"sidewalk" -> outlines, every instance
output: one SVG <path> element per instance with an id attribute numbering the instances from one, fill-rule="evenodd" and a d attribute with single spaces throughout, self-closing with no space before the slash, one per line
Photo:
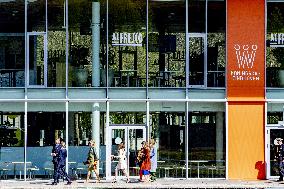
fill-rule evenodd
<path id="1" fill-rule="evenodd" d="M 65 183 L 60 182 L 59 184 L 55 186 L 51 185 L 52 180 L 38 180 L 28 181 L 2 180 L 0 182 L 0 189 L 8 189 L 31 188 L 36 189 L 59 188 L 77 188 L 81 189 L 102 188 L 129 188 L 133 189 L 138 188 L 212 188 L 210 189 L 217 188 L 266 188 L 277 189 L 284 188 L 284 182 L 278 182 L 270 180 L 245 181 L 235 180 L 213 179 L 187 179 L 189 180 L 181 179 L 159 179 L 155 182 L 147 183 L 143 183 L 139 182 L 135 179 L 131 179 L 131 183 L 125 183 L 125 180 L 119 180 L 118 183 L 112 183 L 109 181 L 103 180 L 99 183 L 95 183 L 95 181 L 91 181 L 90 183 L 86 183 L 82 180 L 73 181 L 71 185 L 66 185 L 66 181 Z"/>

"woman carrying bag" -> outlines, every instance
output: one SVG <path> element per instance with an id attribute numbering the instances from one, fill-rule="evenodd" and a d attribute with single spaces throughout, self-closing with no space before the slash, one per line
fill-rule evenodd
<path id="1" fill-rule="evenodd" d="M 97 181 L 98 182 L 100 182 L 99 172 L 98 172 L 97 168 L 99 161 L 98 157 L 96 152 L 95 143 L 92 139 L 90 142 L 89 140 L 89 144 L 90 148 L 88 154 L 87 161 L 84 163 L 88 165 L 88 171 L 87 175 L 86 182 L 90 182 L 89 181 L 91 175 L 91 172 L 94 171 L 96 175 Z"/>

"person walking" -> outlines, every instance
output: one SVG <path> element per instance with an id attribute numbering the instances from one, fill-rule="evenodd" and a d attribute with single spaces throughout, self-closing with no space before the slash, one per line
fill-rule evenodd
<path id="1" fill-rule="evenodd" d="M 65 167 L 66 169 L 66 160 L 67 154 L 66 145 L 64 141 L 61 141 L 61 147 L 58 154 L 59 155 L 58 162 L 58 169 L 56 177 L 58 181 L 60 176 L 66 179 L 67 181 L 67 185 L 70 185 L 72 183 L 70 179 L 70 178 L 66 172 Z"/>
<path id="2" fill-rule="evenodd" d="M 144 149 L 146 142 L 144 141 L 140 144 L 142 145 L 141 148 L 138 153 L 137 158 L 137 163 L 139 167 L 139 182 L 140 180 L 142 183 L 143 179 L 142 181 L 143 177 L 142 179 L 143 175 L 142 169 L 141 167 L 144 160 L 145 155 L 144 157 L 145 152 L 144 154 Z"/>
<path id="3" fill-rule="evenodd" d="M 120 169 L 123 173 L 125 177 L 126 175 L 126 183 L 129 183 L 130 179 L 129 181 L 129 176 L 127 172 L 127 162 L 125 146 L 123 142 L 121 142 L 118 147 L 118 156 L 112 156 L 112 160 L 114 158 L 118 158 L 118 160 L 119 160 L 117 165 L 115 169 L 115 177 L 113 181 L 113 183 L 116 183 L 117 182 L 117 178 L 118 172 Z"/>
<path id="4" fill-rule="evenodd" d="M 90 148 L 88 153 L 87 160 L 87 161 L 83 163 L 88 165 L 88 171 L 87 175 L 86 182 L 89 182 L 91 175 L 91 174 L 93 171 L 95 172 L 97 181 L 95 182 L 100 182 L 99 172 L 98 171 L 97 167 L 99 163 L 98 154 L 97 156 L 96 149 L 96 145 L 95 141 L 91 140 L 90 139 L 89 144 Z"/>
<path id="5" fill-rule="evenodd" d="M 283 140 L 282 138 L 278 138 L 277 140 L 279 145 L 278 148 L 279 148 L 278 151 L 278 157 L 279 173 L 279 179 L 276 181 L 283 181 L 284 173 L 284 148 Z"/>
<path id="6" fill-rule="evenodd" d="M 52 158 L 52 162 L 54 166 L 54 172 L 53 177 L 54 181 L 53 181 L 52 185 L 57 185 L 58 182 L 59 184 L 59 178 L 57 177 L 59 169 L 58 171 L 59 156 L 59 152 L 61 147 L 60 141 L 61 143 L 61 139 L 59 138 L 58 137 L 55 141 L 55 145 L 54 143 L 51 154 Z"/>
<path id="7" fill-rule="evenodd" d="M 150 146 L 150 158 L 151 164 L 150 177 L 150 181 L 152 181 L 152 182 L 156 180 L 156 176 L 157 162 L 157 149 L 155 145 L 156 145 L 156 143 L 154 139 L 151 139 Z"/>
<path id="8" fill-rule="evenodd" d="M 150 171 L 151 167 L 150 152 L 150 147 L 148 142 L 147 141 L 144 147 L 143 154 L 144 152 L 144 157 L 142 163 L 141 168 L 144 179 L 142 179 L 142 181 L 147 182 L 151 181 L 150 180 Z"/>

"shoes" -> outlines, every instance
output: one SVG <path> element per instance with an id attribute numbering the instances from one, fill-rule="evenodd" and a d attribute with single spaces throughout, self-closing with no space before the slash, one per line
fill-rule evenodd
<path id="1" fill-rule="evenodd" d="M 115 179 L 111 182 L 113 183 L 117 183 L 117 180 Z"/>
<path id="2" fill-rule="evenodd" d="M 126 183 L 130 183 L 130 180 L 128 179 L 127 178 Z"/>
<path id="3" fill-rule="evenodd" d="M 278 179 L 277 182 L 279 182 L 283 181 L 283 179 Z"/>
<path id="4" fill-rule="evenodd" d="M 96 180 L 96 183 L 100 183 L 100 178 Z"/>
<path id="5" fill-rule="evenodd" d="M 73 182 L 69 181 L 68 180 L 67 185 L 71 185 L 71 183 Z"/>
<path id="6" fill-rule="evenodd" d="M 57 185 L 57 182 L 52 182 L 52 185 Z"/>

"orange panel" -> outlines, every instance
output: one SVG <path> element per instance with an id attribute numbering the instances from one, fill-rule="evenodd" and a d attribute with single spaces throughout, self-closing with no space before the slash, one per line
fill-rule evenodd
<path id="1" fill-rule="evenodd" d="M 228 97 L 265 97 L 265 20 L 265 0 L 227 0 L 227 61 L 227 93 Z"/>
<path id="2" fill-rule="evenodd" d="M 265 167 L 264 140 L 265 142 L 264 133 L 264 103 L 262 102 L 248 103 L 250 102 L 229 102 L 228 113 L 228 175 L 229 179 L 265 179 Z"/>

